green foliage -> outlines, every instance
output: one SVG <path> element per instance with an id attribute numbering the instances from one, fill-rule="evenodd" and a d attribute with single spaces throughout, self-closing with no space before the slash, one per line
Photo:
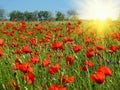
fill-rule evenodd
<path id="1" fill-rule="evenodd" d="M 65 15 L 61 12 L 59 10 L 56 14 L 56 19 L 57 21 L 61 21 L 65 19 Z"/>
<path id="2" fill-rule="evenodd" d="M 5 10 L 4 9 L 0 9 L 0 20 L 5 19 Z"/>
<path id="3" fill-rule="evenodd" d="M 26 21 L 30 21 L 34 20 L 34 14 L 31 12 L 25 11 L 24 14 L 24 20 Z"/>
<path id="4" fill-rule="evenodd" d="M 38 11 L 38 16 L 39 20 L 52 20 L 53 16 L 52 17 L 52 12 L 48 11 L 40 11 L 39 13 Z"/>
<path id="5" fill-rule="evenodd" d="M 17 24 L 11 22 L 6 22 L 2 25 L 0 27 L 1 31 L 0 34 L 1 38 L 0 39 L 4 40 L 4 45 L 0 47 L 0 49 L 2 49 L 4 54 L 0 56 L 0 90 L 15 90 L 15 85 L 17 84 L 20 88 L 20 90 L 48 90 L 48 87 L 52 84 L 57 84 L 68 88 L 68 90 L 119 90 L 120 78 L 120 59 L 119 61 L 120 50 L 117 50 L 117 51 L 113 53 L 109 53 L 109 47 L 113 45 L 120 46 L 120 41 L 116 39 L 112 39 L 112 35 L 108 33 L 107 33 L 109 29 L 114 33 L 120 33 L 119 28 L 120 27 L 118 23 L 119 22 L 112 22 L 110 23 L 110 27 L 105 28 L 106 35 L 100 39 L 99 36 L 100 35 L 95 32 L 96 28 L 98 28 L 98 25 L 93 24 L 92 21 L 80 21 L 83 23 L 79 25 L 78 22 L 67 22 L 63 21 L 51 22 L 47 22 L 41 21 L 40 23 L 36 22 L 25 22 L 27 27 L 20 30 L 15 29 L 12 30 L 14 34 L 12 37 L 11 32 L 11 27 L 15 27 L 19 28 L 21 25 L 21 23 Z M 33 84 L 29 84 L 25 79 L 24 81 L 23 76 L 27 74 L 27 72 L 22 72 L 19 70 L 15 69 L 15 65 L 21 64 L 23 63 L 27 63 L 31 61 L 31 59 L 35 53 L 38 55 L 38 60 L 39 58 L 40 62 L 36 64 L 30 64 L 30 66 L 33 70 L 32 72 L 36 77 Z M 104 83 L 100 84 L 98 84 L 92 81 L 90 77 L 93 73 L 97 72 L 97 70 L 101 65 L 109 67 L 112 71 L 112 77 L 106 76 Z M 61 82 L 60 76 L 64 76 L 62 75 L 72 76 L 76 77 L 73 83 L 63 84 Z M 62 42 L 65 49 L 66 50 L 55 50 L 57 51 L 52 50 L 52 44 L 54 43 L 54 39 L 56 39 L 56 41 Z M 58 72 L 53 75 L 51 75 L 48 71 L 50 66 L 57 64 L 58 63 L 60 64 L 60 68 L 59 72 Z M 28 45 L 30 49 L 31 49 L 33 53 L 21 53 L 17 54 L 15 53 L 16 49 L 20 50 L 27 45 Z M 94 63 L 94 67 L 87 67 L 86 71 L 80 69 L 81 66 L 84 66 L 84 61 L 86 61 L 89 59 Z M 95 51 L 95 55 L 91 58 L 87 58 L 85 54 L 88 49 L 89 48 L 93 48 Z M 69 56 L 67 55 L 71 55 L 74 57 L 75 61 L 70 67 L 66 61 L 66 56 Z M 84 48 L 78 52 L 76 54 L 73 50 L 73 45 L 79 45 L 84 46 Z M 50 59 L 51 61 L 50 65 L 46 67 L 42 67 L 42 62 L 46 59 Z M 64 42 L 64 38 L 67 38 L 65 37 L 69 37 L 73 38 L 73 42 L 71 44 L 69 40 L 68 39 L 68 43 Z M 102 50 L 98 51 L 96 48 L 97 45 L 104 46 L 106 50 Z M 36 23 L 40 26 L 46 27 L 39 30 L 39 28 L 35 28 L 36 24 Z M 11 42 L 14 42 L 18 44 L 18 46 L 14 47 Z M 31 13 L 26 12 L 29 18 L 32 16 Z M 52 54 L 52 56 L 48 58 L 47 56 L 48 54 Z M 30 44 L 35 42 L 38 45 L 32 45 Z M 72 30 L 71 34 L 69 33 L 68 35 L 68 30 Z M 6 28 L 6 26 L 10 23 L 11 26 L 10 26 Z M 59 36 L 60 34 L 64 35 L 60 38 Z M 85 43 L 90 41 L 89 45 Z M 112 62 L 107 62 L 107 60 L 109 60 Z M 35 32 L 32 35 L 31 32 Z M 20 58 L 17 61 L 16 58 Z M 68 25 L 67 27 L 66 29 L 66 25 Z M 37 60 L 36 58 L 33 59 Z M 8 34 L 5 33 L 8 32 Z M 31 27 L 33 28 L 28 28 Z"/>
<path id="6" fill-rule="evenodd" d="M 12 20 L 13 19 L 18 21 L 19 20 L 24 20 L 24 16 L 22 12 L 18 11 L 12 11 L 9 16 L 10 16 L 10 20 Z"/>

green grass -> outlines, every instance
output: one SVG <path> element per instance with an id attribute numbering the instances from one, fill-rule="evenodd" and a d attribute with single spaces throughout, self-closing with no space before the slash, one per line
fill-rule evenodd
<path id="1" fill-rule="evenodd" d="M 120 80 L 120 62 L 120 53 L 120 49 L 119 49 L 115 52 L 112 54 L 109 53 L 109 47 L 113 45 L 118 46 L 120 46 L 120 37 L 119 40 L 113 39 L 111 33 L 119 33 L 120 35 L 120 30 L 118 24 L 118 22 L 113 22 L 106 24 L 109 26 L 105 26 L 104 29 L 105 34 L 102 34 L 102 38 L 97 32 L 98 28 L 101 28 L 96 25 L 91 22 L 93 21 L 83 21 L 80 25 L 75 22 L 71 22 L 70 26 L 66 28 L 66 23 L 68 22 L 49 22 L 45 21 L 47 22 L 26 22 L 26 29 L 22 28 L 21 30 L 14 29 L 13 27 L 17 28 L 21 28 L 21 23 L 15 22 L 5 22 L 4 24 L 0 24 L 0 38 L 4 41 L 4 45 L 0 47 L 3 51 L 4 55 L 0 57 L 0 90 L 13 90 L 15 89 L 14 84 L 15 84 L 19 85 L 20 89 L 21 90 L 47 90 L 51 84 L 57 84 L 65 87 L 69 89 L 67 90 L 119 90 Z M 39 52 L 38 56 L 39 56 L 40 63 L 30 66 L 33 68 L 33 72 L 36 77 L 33 84 L 30 84 L 26 81 L 22 79 L 23 75 L 27 74 L 28 73 L 24 73 L 19 70 L 13 70 L 13 67 L 15 63 L 15 58 L 19 56 L 21 64 L 22 63 L 28 63 L 33 56 L 35 52 L 37 53 Z M 93 73 L 94 74 L 101 65 L 109 67 L 112 71 L 112 77 L 107 76 L 103 84 L 96 84 L 98 83 L 92 81 L 90 77 Z M 107 48 L 103 51 L 99 51 L 99 52 L 102 56 L 102 58 L 95 54 L 90 60 L 94 63 L 94 67 L 87 68 L 87 70 L 86 71 L 80 70 L 80 66 L 83 66 L 85 60 L 89 60 L 86 56 L 86 52 L 88 48 L 94 48 L 94 50 L 96 50 L 96 46 L 95 45 L 105 46 L 103 47 Z M 74 76 L 75 79 L 73 83 L 63 84 L 60 81 L 60 76 L 64 76 L 62 75 Z M 54 51 L 51 47 L 54 42 L 54 38 L 56 38 L 56 42 L 57 41 L 62 42 L 65 49 L 66 50 L 58 50 Z M 53 75 L 49 74 L 48 70 L 50 66 L 57 64 L 58 62 L 61 66 L 59 71 Z M 19 54 L 15 54 L 15 50 L 23 48 L 25 46 L 29 46 L 33 53 L 29 54 L 23 53 Z M 74 56 L 75 60 L 74 64 L 72 66 L 68 66 L 66 63 L 66 56 L 67 56 L 70 55 Z M 72 48 L 74 44 L 81 45 L 85 48 L 75 54 Z M 51 60 L 51 64 L 47 67 L 43 68 L 42 65 L 42 61 L 46 59 L 50 59 Z M 46 40 L 50 40 L 52 42 L 44 42 L 40 43 L 40 40 L 45 39 L 46 33 L 47 32 L 51 32 L 50 36 L 51 38 Z M 67 44 L 63 42 L 65 36 L 66 37 L 71 37 L 75 40 L 70 44 Z M 31 42 L 28 40 L 37 36 L 36 42 L 37 46 L 31 46 Z M 39 27 L 44 26 L 45 28 L 46 29 L 35 30 L 35 24 L 38 23 Z M 87 46 L 85 42 L 85 37 L 89 37 L 91 41 L 89 45 Z M 116 64 L 108 64 L 105 60 L 110 60 L 114 62 Z M 45 57 L 48 53 L 52 53 L 52 57 L 50 58 Z M 10 23 L 14 26 L 11 26 L 7 28 L 5 27 L 7 23 Z M 56 34 L 64 34 L 64 36 L 64 37 L 61 37 L 56 37 Z M 13 42 L 14 42 L 18 44 L 18 46 L 13 48 L 12 43 Z M 54 32 L 54 28 L 61 28 L 61 30 L 59 31 Z M 8 34 L 3 34 L 1 31 L 2 30 L 8 31 Z M 71 34 L 68 34 L 67 31 L 68 29 L 73 31 L 72 32 Z M 11 31 L 14 31 L 14 35 L 12 37 L 10 34 Z M 28 32 L 34 32 L 34 34 L 32 35 L 28 35 Z M 76 30 L 81 31 L 81 32 L 80 36 L 76 31 Z M 64 55 L 59 58 L 58 59 L 58 54 Z M 25 39 L 21 40 L 21 36 L 25 37 Z M 18 38 L 18 40 L 13 40 L 13 38 Z M 94 35 L 90 33 L 94 31 Z M 108 25 L 112 25 L 111 27 Z M 11 81 L 14 80 L 14 82 Z"/>

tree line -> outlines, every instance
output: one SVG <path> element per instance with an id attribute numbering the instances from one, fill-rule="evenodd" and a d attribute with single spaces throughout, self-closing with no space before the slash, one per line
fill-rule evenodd
<path id="1" fill-rule="evenodd" d="M 68 9 L 67 14 L 66 16 L 63 12 L 59 11 L 56 12 L 55 15 L 50 11 L 35 11 L 31 12 L 27 11 L 23 12 L 17 10 L 16 12 L 16 10 L 11 12 L 7 15 L 9 17 L 9 20 L 12 20 L 13 19 L 17 21 L 22 20 L 28 21 L 32 21 L 47 20 L 55 20 L 60 21 L 65 20 L 71 17 L 73 17 L 78 14 L 77 13 L 75 10 L 69 10 Z M 7 19 L 8 19 L 7 17 L 6 19 L 6 13 L 4 9 L 0 9 L 0 20 Z"/>

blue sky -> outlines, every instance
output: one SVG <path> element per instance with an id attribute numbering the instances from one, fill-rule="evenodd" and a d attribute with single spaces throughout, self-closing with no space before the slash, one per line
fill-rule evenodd
<path id="1" fill-rule="evenodd" d="M 27 11 L 32 11 L 39 10 L 37 11 L 42 10 L 49 10 L 54 12 L 57 11 L 61 11 L 65 12 L 70 9 L 73 9 L 74 8 L 74 4 L 73 6 L 71 1 L 73 0 L 0 0 L 0 8 L 4 8 L 7 12 L 11 12 L 12 10 Z"/>
<path id="2" fill-rule="evenodd" d="M 38 11 L 42 10 L 46 10 L 51 11 L 54 13 L 57 11 L 62 11 L 65 15 L 67 11 L 73 9 L 77 10 L 77 11 L 80 15 L 81 18 L 84 18 L 91 19 L 95 17 L 95 14 L 91 11 L 96 8 L 99 3 L 102 2 L 101 4 L 103 8 L 104 5 L 105 8 L 109 8 L 110 13 L 107 14 L 111 15 L 108 17 L 115 18 L 116 18 L 120 12 L 120 0 L 0 0 L 0 8 L 1 8 L 5 9 L 7 13 L 9 13 L 14 10 L 18 10 L 23 12 L 26 11 L 33 11 L 38 10 Z M 103 14 L 105 13 L 101 12 L 99 13 L 103 13 Z M 99 12 L 99 11 L 100 10 L 96 11 Z"/>

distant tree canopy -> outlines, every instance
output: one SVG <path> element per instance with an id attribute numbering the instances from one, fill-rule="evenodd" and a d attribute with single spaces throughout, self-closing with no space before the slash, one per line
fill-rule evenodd
<path id="1" fill-rule="evenodd" d="M 39 20 L 52 20 L 53 18 L 52 12 L 48 11 L 41 11 L 37 12 L 39 11 L 29 12 L 27 11 L 23 12 L 17 11 L 13 11 L 8 15 L 10 16 L 10 20 L 12 20 L 13 19 L 18 21 L 21 20 L 29 21 L 36 20 L 34 21 Z"/>
<path id="2" fill-rule="evenodd" d="M 53 16 L 52 12 L 48 11 L 39 11 L 29 12 L 27 11 L 23 12 L 17 11 L 13 11 L 8 15 L 10 16 L 10 20 L 14 19 L 15 20 L 17 21 L 22 20 L 29 21 L 36 20 L 34 21 L 39 20 L 59 20 L 57 21 L 61 20 L 60 21 L 65 19 L 65 15 L 61 12 L 59 10 L 56 14 L 56 17 Z"/>
<path id="3" fill-rule="evenodd" d="M 5 19 L 5 10 L 4 9 L 0 9 L 0 20 Z"/>
<path id="4" fill-rule="evenodd" d="M 17 21 L 22 20 L 27 21 L 31 21 L 46 20 L 56 20 L 59 21 L 66 20 L 70 19 L 68 20 L 74 19 L 75 21 L 77 17 L 74 15 L 77 15 L 77 12 L 74 10 L 68 10 L 68 13 L 67 11 L 66 15 L 62 12 L 61 11 L 57 11 L 55 14 L 55 15 L 50 11 L 45 11 L 47 10 L 42 11 L 44 10 L 39 11 L 35 11 L 31 12 L 27 11 L 23 12 L 14 10 L 15 11 L 10 12 L 9 15 L 9 20 L 12 20 L 13 19 Z M 4 9 L 0 9 L 0 20 L 5 19 L 5 17 L 8 15 L 5 14 L 5 10 Z"/>
<path id="5" fill-rule="evenodd" d="M 78 15 L 78 12 L 75 10 L 68 10 L 67 13 L 69 17 Z"/>
<path id="6" fill-rule="evenodd" d="M 52 12 L 48 11 L 40 11 L 39 10 L 38 15 L 39 20 L 52 20 L 53 17 Z"/>
<path id="7" fill-rule="evenodd" d="M 27 21 L 35 20 L 34 14 L 35 13 L 26 11 L 22 14 L 24 15 L 24 20 Z"/>
<path id="8" fill-rule="evenodd" d="M 59 21 L 64 20 L 65 19 L 65 15 L 61 12 L 59 10 L 56 14 L 56 20 Z"/>
<path id="9" fill-rule="evenodd" d="M 24 16 L 22 12 L 18 11 L 12 11 L 9 16 L 10 16 L 10 20 L 14 19 L 17 20 L 24 20 Z"/>
<path id="10" fill-rule="evenodd" d="M 15 20 L 19 21 L 20 20 L 30 21 L 31 20 L 36 20 L 36 16 L 34 15 L 37 13 L 25 11 L 25 12 L 16 11 L 12 11 L 9 16 L 10 16 L 10 20 L 14 19 Z"/>
<path id="11" fill-rule="evenodd" d="M 13 11 L 8 14 L 9 13 L 6 13 L 5 9 L 0 8 L 0 20 L 9 20 L 7 19 L 12 20 L 13 19 L 17 21 L 23 20 L 26 21 L 32 21 L 47 20 L 54 20 L 59 21 L 66 20 L 70 20 L 74 21 L 79 20 L 79 14 L 75 9 L 71 9 L 69 10 L 65 13 L 64 13 L 60 11 L 57 11 L 54 15 L 53 12 L 44 10 L 38 11 L 37 10 L 32 12 L 28 11 L 23 12 L 16 10 Z M 116 17 L 116 20 L 120 22 L 120 13 L 117 19 Z M 110 20 L 108 21 L 112 21 L 109 19 L 111 18 L 107 19 L 107 21 Z"/>

